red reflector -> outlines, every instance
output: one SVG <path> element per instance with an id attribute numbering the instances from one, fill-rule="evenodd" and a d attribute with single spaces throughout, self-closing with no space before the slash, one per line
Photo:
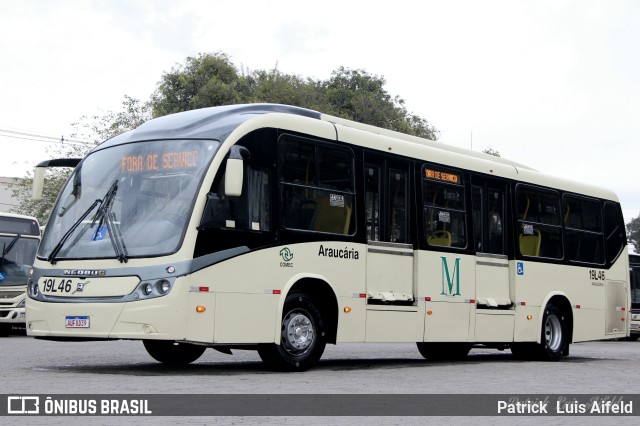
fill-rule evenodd
<path id="1" fill-rule="evenodd" d="M 425 301 L 431 301 L 431 297 L 425 297 Z"/>
<path id="2" fill-rule="evenodd" d="M 581 305 L 576 305 L 576 309 L 580 309 L 581 307 Z"/>
<path id="3" fill-rule="evenodd" d="M 475 299 L 471 299 L 470 298 L 469 303 L 474 304 L 476 303 L 476 300 Z"/>
<path id="4" fill-rule="evenodd" d="M 272 294 L 281 294 L 281 290 L 274 290 L 273 289 Z"/>
<path id="5" fill-rule="evenodd" d="M 197 289 L 201 292 L 207 292 L 209 291 L 209 287 L 205 286 L 201 286 Z"/>
<path id="6" fill-rule="evenodd" d="M 624 307 L 622 307 L 621 310 L 624 311 L 627 309 Z"/>
<path id="7" fill-rule="evenodd" d="M 525 306 L 526 304 L 526 302 L 520 302 L 521 307 L 522 306 Z"/>
<path id="8" fill-rule="evenodd" d="M 365 293 L 360 293 L 359 296 L 359 298 L 367 298 L 367 294 Z"/>

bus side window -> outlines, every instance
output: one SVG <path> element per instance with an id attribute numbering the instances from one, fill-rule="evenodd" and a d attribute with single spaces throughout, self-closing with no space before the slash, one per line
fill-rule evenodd
<path id="1" fill-rule="evenodd" d="M 354 155 L 352 151 L 341 146 L 316 142 L 311 140 L 285 135 L 279 141 L 280 192 L 281 202 L 281 223 L 284 228 L 291 229 L 349 235 L 355 231 L 355 222 L 352 218 L 354 205 Z"/>
<path id="2" fill-rule="evenodd" d="M 555 191 L 518 185 L 516 189 L 518 220 L 518 246 L 521 255 L 525 256 L 553 258 L 561 259 L 563 254 L 561 213 L 559 194 Z"/>
<path id="3" fill-rule="evenodd" d="M 563 199 L 564 243 L 566 259 L 574 261 L 601 264 L 605 262 L 602 215 L 602 203 L 596 200 L 564 194 Z"/>
<path id="4" fill-rule="evenodd" d="M 428 172 L 430 177 L 423 179 L 423 210 L 426 242 L 431 246 L 440 246 L 462 248 L 467 247 L 466 224 L 466 205 L 464 191 L 464 187 L 458 174 L 438 171 L 434 175 L 431 169 L 424 168 L 423 173 Z M 457 182 L 451 182 L 451 176 L 458 176 Z M 430 176 L 442 176 L 434 178 Z"/>
<path id="5" fill-rule="evenodd" d="M 239 197 L 228 196 L 224 195 L 223 183 L 220 179 L 214 186 L 213 190 L 207 196 L 208 198 L 202 221 L 202 225 L 257 231 L 269 231 L 271 227 L 270 218 L 271 213 L 270 192 L 270 182 L 268 169 L 249 166 L 245 166 L 245 174 L 242 193 Z"/>
<path id="6" fill-rule="evenodd" d="M 608 202 L 604 206 L 604 215 L 606 247 L 607 262 L 613 262 L 617 258 L 626 244 L 626 236 L 624 220 L 619 206 L 620 205 Z"/>

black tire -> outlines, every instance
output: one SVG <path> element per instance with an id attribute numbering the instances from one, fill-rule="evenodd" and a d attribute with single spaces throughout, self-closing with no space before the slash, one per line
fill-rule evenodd
<path id="1" fill-rule="evenodd" d="M 629 341 L 636 341 L 640 338 L 640 334 L 632 334 L 626 339 Z"/>
<path id="2" fill-rule="evenodd" d="M 268 367 L 278 371 L 306 371 L 316 363 L 323 354 L 326 344 L 324 324 L 321 313 L 308 295 L 300 293 L 293 293 L 286 298 L 283 309 L 283 316 L 281 326 L 281 344 L 258 344 L 258 354 Z"/>
<path id="3" fill-rule="evenodd" d="M 567 327 L 567 323 L 564 312 L 550 302 L 545 309 L 542 321 L 541 341 L 538 347 L 538 359 L 545 361 L 556 361 L 560 360 L 565 352 L 568 352 Z"/>
<path id="4" fill-rule="evenodd" d="M 205 346 L 196 345 L 171 341 L 155 340 L 144 340 L 143 343 L 145 348 L 151 357 L 164 364 L 177 366 L 180 365 L 186 365 L 195 361 L 203 354 L 206 349 Z"/>
<path id="5" fill-rule="evenodd" d="M 444 361 L 461 360 L 467 357 L 472 345 L 468 343 L 446 342 L 440 342 L 436 343 L 428 342 L 417 342 L 417 346 L 420 353 L 423 357 L 431 361 Z"/>

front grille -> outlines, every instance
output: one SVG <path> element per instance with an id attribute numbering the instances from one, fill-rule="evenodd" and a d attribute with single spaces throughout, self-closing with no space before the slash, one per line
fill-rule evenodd
<path id="1" fill-rule="evenodd" d="M 0 292 L 0 299 L 11 299 L 16 297 L 25 293 L 24 291 L 6 291 L 4 292 Z"/>

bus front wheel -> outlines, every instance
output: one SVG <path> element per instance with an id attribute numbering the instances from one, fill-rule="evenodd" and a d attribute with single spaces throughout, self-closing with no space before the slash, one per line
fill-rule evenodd
<path id="1" fill-rule="evenodd" d="M 294 293 L 287 297 L 284 304 L 281 328 L 281 339 L 280 344 L 258 344 L 258 354 L 268 367 L 280 371 L 305 371 L 315 364 L 321 357 L 326 345 L 324 325 L 321 313 L 312 300 L 304 293 Z"/>
<path id="2" fill-rule="evenodd" d="M 204 352 L 207 347 L 185 343 L 181 343 L 172 341 L 156 340 L 144 340 L 143 343 L 145 348 L 151 357 L 162 363 L 170 365 L 187 365 L 197 360 Z"/>

